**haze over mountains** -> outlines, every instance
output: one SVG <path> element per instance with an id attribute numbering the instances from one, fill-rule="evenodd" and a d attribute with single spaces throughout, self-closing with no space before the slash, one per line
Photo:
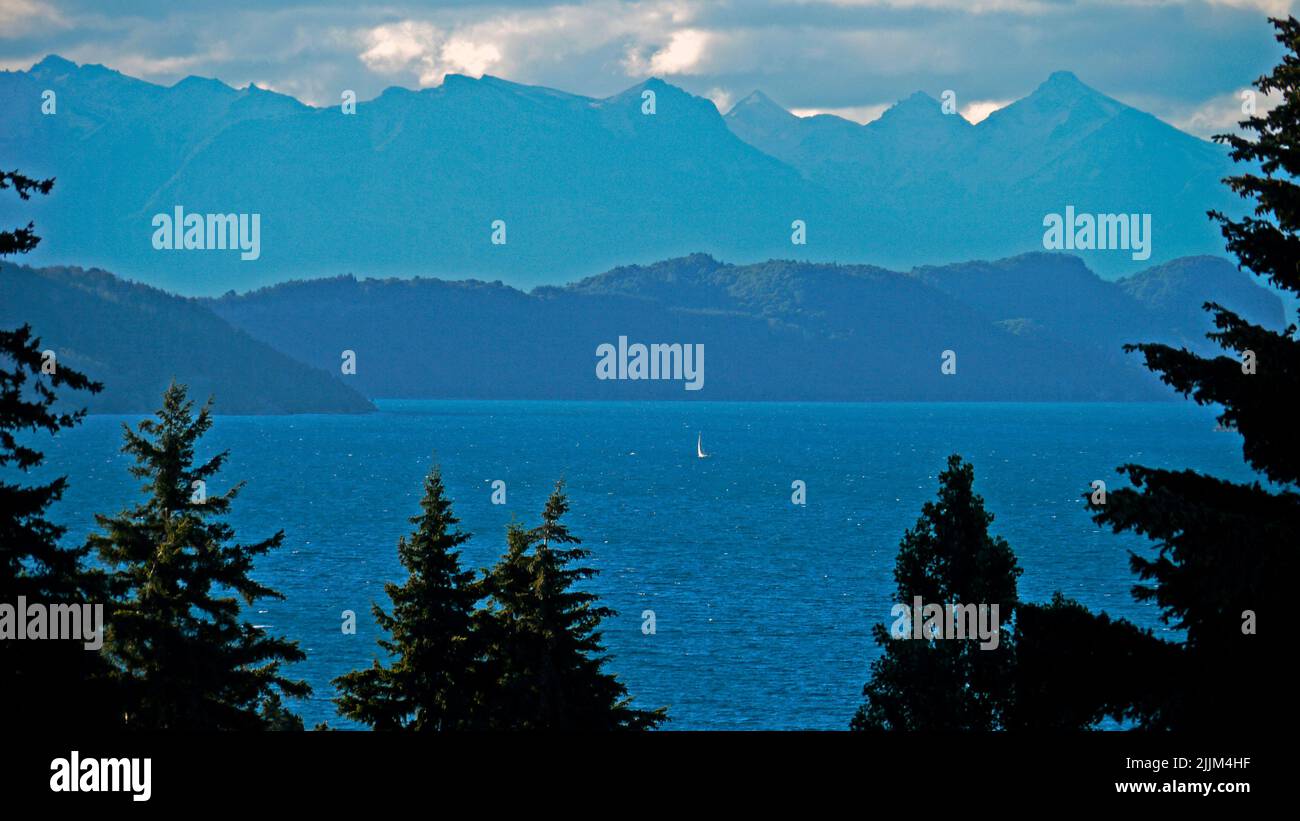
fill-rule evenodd
<path id="1" fill-rule="evenodd" d="M 1227 192 L 1221 178 L 1235 172 L 1223 147 L 1192 136 L 1086 86 L 1073 73 L 1053 73 L 1028 96 L 994 112 L 975 126 L 956 115 L 944 115 L 939 101 L 919 91 L 864 126 L 831 116 L 796 118 L 759 93 L 741 101 L 726 116 L 729 127 L 743 139 L 795 167 L 812 180 L 852 194 L 875 209 L 904 216 L 903 235 L 951 260 L 992 258 L 1019 251 L 1042 250 L 1043 216 L 1073 205 L 1079 213 L 1151 213 L 1154 227 L 1154 251 L 1150 262 L 1135 262 L 1125 252 L 1090 252 L 1088 266 L 1102 273 L 1133 272 L 1153 263 L 1187 255 L 1224 253 L 1217 228 L 1205 217 L 1209 207 L 1239 213 L 1241 201 Z"/>
<path id="2" fill-rule="evenodd" d="M 26 72 L 0 72 L 0 159 L 30 175 L 58 177 L 52 197 L 0 201 L 2 225 L 35 220 L 45 241 L 27 261 L 67 263 L 42 269 L 5 265 L 0 273 L 0 326 L 30 321 L 61 359 L 109 385 L 90 405 L 96 411 L 147 412 L 173 377 L 235 413 L 364 412 L 374 398 L 800 400 L 1125 400 L 1169 398 L 1170 392 L 1119 348 L 1125 342 L 1162 341 L 1208 351 L 1203 301 L 1216 300 L 1271 328 L 1283 326 L 1281 301 L 1220 257 L 1221 241 L 1205 210 L 1241 211 L 1219 179 L 1234 171 L 1225 151 L 1096 92 L 1065 71 L 1054 74 L 1027 97 L 972 125 L 918 91 L 866 126 L 831 116 L 798 118 L 758 92 L 721 114 L 711 102 L 654 79 L 602 100 L 499 80 L 451 75 L 437 89 L 389 89 L 348 115 L 264 90 L 190 77 L 168 88 L 50 56 Z M 1043 218 L 1070 205 L 1089 213 L 1150 213 L 1153 227 L 1151 260 L 1134 261 L 1127 250 L 1042 254 Z M 596 348 L 622 337 L 630 342 L 703 344 L 705 389 L 687 393 L 681 383 L 596 380 Z M 189 213 L 260 214 L 259 258 L 241 262 L 239 250 L 156 250 L 152 219 L 181 206 Z M 944 377 L 938 365 L 945 349 L 958 352 L 958 375 Z M 341 353 L 357 353 L 356 375 L 339 374 Z M 792 221 L 806 223 L 807 245 L 791 245 Z M 42 91 L 56 92 L 57 113 L 41 114 Z M 492 244 L 493 220 L 505 220 L 505 244 Z"/>
<path id="3" fill-rule="evenodd" d="M 98 266 L 177 293 L 208 296 L 308 276 L 343 274 L 498 279 L 519 287 L 570 282 L 608 268 L 704 252 L 739 263 L 793 257 L 816 262 L 870 262 L 896 268 L 1042 250 L 1043 216 L 1073 204 L 1081 212 L 1152 214 L 1152 258 L 1136 263 L 1126 251 L 1088 251 L 1087 267 L 1111 277 L 1185 255 L 1221 253 L 1222 241 L 1203 213 L 1211 207 L 1239 213 L 1241 204 L 1218 181 L 1232 170 L 1225 151 L 1094 91 L 1069 73 L 1055 73 L 1030 95 L 972 126 L 925 94 L 912 94 L 866 127 L 830 116 L 799 119 L 759 94 L 741 101 L 724 118 L 709 101 L 654 79 L 603 100 L 500 80 L 449 75 L 442 86 L 416 91 L 394 88 L 358 105 L 356 115 L 306 106 L 288 96 L 191 77 L 167 88 L 107 70 L 50 57 L 26 71 L 0 73 L 0 158 L 29 174 L 59 178 L 48 202 L 0 202 L 0 217 L 13 224 L 35 218 L 46 240 L 29 261 Z M 155 251 L 151 219 L 180 205 L 190 212 L 261 214 L 261 258 L 242 262 L 237 251 Z M 807 223 L 807 245 L 790 244 L 792 221 Z M 57 93 L 57 114 L 41 114 L 42 91 Z M 506 245 L 493 245 L 491 223 L 506 222 Z M 644 91 L 655 93 L 655 114 L 642 114 Z"/>

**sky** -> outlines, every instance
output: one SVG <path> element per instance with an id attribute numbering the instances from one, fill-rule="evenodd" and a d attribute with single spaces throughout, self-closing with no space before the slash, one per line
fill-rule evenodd
<path id="1" fill-rule="evenodd" d="M 439 85 L 447 74 L 490 75 L 596 97 L 612 95 L 653 75 L 714 101 L 722 111 L 756 89 L 798 114 L 832 113 L 865 123 L 910 93 L 954 91 L 962 114 L 973 121 L 1030 92 L 1054 70 L 1071 70 L 1089 85 L 1199 136 L 1222 132 L 1241 118 L 1241 92 L 1276 63 L 1281 51 L 1265 18 L 1292 13 L 1293 0 L 675 0 L 492 3 L 457 1 L 371 5 L 362 0 L 188 3 L 159 0 L 105 3 L 100 0 L 0 0 L 0 69 L 24 70 L 51 52 L 169 86 L 189 74 L 216 78 L 238 88 L 255 83 L 317 105 L 336 105 L 344 88 L 366 101 L 393 85 L 417 88 Z"/>

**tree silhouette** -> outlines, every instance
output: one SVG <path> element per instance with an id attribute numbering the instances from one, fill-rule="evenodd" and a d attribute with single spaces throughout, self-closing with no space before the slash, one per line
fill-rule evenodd
<path id="1" fill-rule="evenodd" d="M 1178 650 L 1178 663 L 1158 708 L 1142 724 L 1151 728 L 1266 727 L 1274 721 L 1276 708 L 1290 698 L 1276 669 L 1281 655 L 1277 637 L 1295 567 L 1296 534 L 1300 531 L 1300 438 L 1295 433 L 1295 411 L 1300 398 L 1300 347 L 1294 323 L 1279 334 L 1249 323 L 1222 305 L 1205 303 L 1218 331 L 1208 335 L 1230 354 L 1209 358 L 1159 344 L 1131 345 L 1166 384 L 1200 404 L 1217 406 L 1219 422 L 1241 434 L 1244 459 L 1268 483 L 1235 483 L 1189 470 L 1175 471 L 1129 464 L 1121 467 L 1134 486 L 1113 491 L 1104 506 L 1094 506 L 1096 520 L 1116 530 L 1140 533 L 1157 544 L 1155 557 L 1131 555 L 1131 565 L 1141 582 L 1133 591 L 1138 601 L 1155 601 L 1165 622 L 1187 633 Z M 1221 135 L 1236 162 L 1257 164 L 1261 174 L 1245 173 L 1224 180 L 1235 193 L 1254 201 L 1253 215 L 1237 221 L 1211 211 L 1239 265 L 1294 294 L 1300 294 L 1300 188 L 1293 181 L 1300 168 L 1295 146 L 1300 139 L 1300 25 L 1294 18 L 1272 20 L 1277 38 L 1289 51 L 1273 72 L 1255 83 L 1262 93 L 1279 92 L 1282 102 L 1263 116 L 1253 115 L 1239 124 L 1252 136 Z"/>
<path id="2" fill-rule="evenodd" d="M 1017 609 L 1013 643 L 1015 664 L 1003 726 L 1007 730 L 1081 731 L 1095 728 L 1106 718 L 1133 726 L 1146 726 L 1159 711 L 1177 674 L 1180 657 L 1176 646 L 1123 619 L 1112 619 L 1105 613 L 1098 614 L 1057 592 L 1049 604 L 1021 603 Z"/>
<path id="3" fill-rule="evenodd" d="M 21 602 L 45 605 L 109 605 L 103 575 L 84 565 L 88 547 L 65 548 L 58 543 L 67 530 L 46 519 L 49 506 L 61 498 L 68 484 L 65 476 L 47 483 L 32 485 L 0 480 L 0 602 L 16 607 Z M 102 726 L 111 723 L 115 714 L 108 674 L 109 669 L 101 653 L 86 649 L 82 641 L 41 641 L 17 636 L 0 640 L 0 696 L 11 708 L 4 721 L 12 729 L 46 729 L 59 726 Z M 40 341 L 28 324 L 11 330 L 0 329 L 0 465 L 26 472 L 42 465 L 45 455 L 23 439 L 40 431 L 52 435 L 80 423 L 86 411 L 55 411 L 59 389 L 98 392 L 102 385 L 44 355 Z M 30 221 L 26 227 L 0 232 L 0 256 L 28 253 L 40 242 Z M 0 172 L 0 190 L 13 188 L 21 199 L 29 200 L 32 192 L 48 194 L 55 180 L 32 180 L 16 171 Z"/>
<path id="4" fill-rule="evenodd" d="M 561 520 L 569 508 L 562 481 L 557 483 L 544 508 L 541 525 L 529 531 L 514 523 L 507 532 L 507 551 L 484 580 L 493 605 L 479 620 L 489 644 L 489 726 L 504 729 L 567 730 L 638 730 L 654 728 L 667 719 L 664 709 L 649 711 L 632 708 L 625 686 L 602 668 L 608 661 L 599 625 L 615 612 L 598 604 L 598 595 L 575 587 L 596 574 L 595 570 L 580 563 L 590 555 Z"/>
<path id="5" fill-rule="evenodd" d="M 371 608 L 381 628 L 392 637 L 378 642 L 396 660 L 387 668 L 377 660 L 369 668 L 353 671 L 337 678 L 339 713 L 376 729 L 443 730 L 471 729 L 476 723 L 482 666 L 479 634 L 473 631 L 475 606 L 482 594 L 471 573 L 460 569 L 458 548 L 471 536 L 456 529 L 458 521 L 447 498 L 440 470 L 436 465 L 426 476 L 420 514 L 409 520 L 418 527 L 410 537 L 398 539 L 398 554 L 409 575 L 404 585 L 386 584 L 385 589 L 394 606 L 391 616 L 376 604 Z"/>
<path id="6" fill-rule="evenodd" d="M 883 624 L 875 624 L 872 634 L 885 653 L 872 664 L 872 676 L 862 691 L 866 699 L 849 725 L 856 730 L 988 730 L 1001 728 L 1011 695 L 1012 655 L 1009 627 L 1018 605 L 1017 578 L 1022 572 L 1007 542 L 987 532 L 994 517 L 985 510 L 982 498 L 973 491 L 974 468 L 954 453 L 940 475 L 938 501 L 926 502 L 916 525 L 903 536 L 894 569 L 898 603 L 911 609 L 915 596 L 928 605 L 998 605 L 998 647 L 981 650 L 979 638 L 957 639 L 894 638 Z"/>
<path id="7" fill-rule="evenodd" d="M 195 445 L 211 427 L 210 402 L 196 413 L 184 386 L 172 383 L 155 418 L 142 421 L 136 430 L 124 424 L 124 451 L 136 459 L 130 473 L 144 481 L 145 500 L 115 516 L 96 516 L 103 533 L 89 539 L 103 561 L 115 569 L 111 581 L 119 603 L 109 630 L 108 647 L 122 671 L 128 726 L 158 729 L 258 729 L 287 726 L 278 693 L 304 698 L 311 690 L 304 682 L 288 679 L 280 673 L 281 664 L 305 658 L 295 643 L 269 634 L 241 618 L 240 598 L 246 605 L 265 598 L 283 598 L 278 592 L 249 578 L 255 558 L 282 544 L 283 532 L 251 545 L 234 543 L 234 530 L 223 520 L 243 483 L 219 495 L 206 490 L 228 457 L 225 451 L 196 464 Z"/>
<path id="8" fill-rule="evenodd" d="M 55 180 L 51 178 L 40 180 L 28 177 L 16 170 L 6 172 L 0 170 L 0 191 L 12 188 L 24 202 L 30 199 L 31 193 L 36 192 L 46 196 L 52 190 Z M 40 237 L 35 234 L 35 225 L 30 221 L 26 226 L 9 231 L 0 231 L 0 256 L 29 253 L 40 243 Z"/>

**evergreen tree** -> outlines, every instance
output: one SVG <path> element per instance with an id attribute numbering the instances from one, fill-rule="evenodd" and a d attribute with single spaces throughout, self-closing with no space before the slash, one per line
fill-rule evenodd
<path id="1" fill-rule="evenodd" d="M 64 548 L 58 543 L 67 531 L 46 518 L 49 506 L 61 498 L 68 484 L 65 476 L 47 483 L 32 485 L 0 480 L 0 602 L 17 608 L 20 597 L 28 604 L 57 605 L 108 604 L 102 575 L 83 565 L 88 548 Z M 99 652 L 86 649 L 83 641 L 41 641 L 18 637 L 0 640 L 0 697 L 11 709 L 4 719 L 5 726 L 18 731 L 61 726 L 102 726 L 111 723 L 114 712 L 106 662 Z M 80 423 L 85 411 L 54 411 L 58 389 L 98 392 L 103 387 L 74 370 L 44 357 L 41 344 L 28 324 L 11 330 L 0 329 L 0 467 L 26 472 L 42 465 L 44 454 L 19 438 L 42 431 L 51 435 Z M 26 227 L 0 233 L 0 256 L 27 253 L 40 242 L 30 221 Z M 35 180 L 13 171 L 0 173 L 0 190 L 13 188 L 20 198 L 27 201 L 33 192 L 49 194 L 54 179 Z"/>
<path id="2" fill-rule="evenodd" d="M 1112 619 L 1105 613 L 1097 614 L 1057 592 L 1049 604 L 1021 603 L 1017 609 L 1014 633 L 1014 677 L 1009 693 L 1011 704 L 1005 712 L 1003 727 L 1009 730 L 1083 731 L 1095 728 L 1106 718 L 1132 726 L 1145 726 L 1160 710 L 1171 683 L 1177 680 L 1180 661 L 1176 646 L 1123 619 Z"/>
<path id="3" fill-rule="evenodd" d="M 486 584 L 494 606 L 480 619 L 490 643 L 490 673 L 494 682 L 489 692 L 490 726 L 505 729 L 566 730 L 650 730 L 667 719 L 664 709 L 649 711 L 632 708 L 625 686 L 602 669 L 608 660 L 599 628 L 603 619 L 616 614 L 598 603 L 597 594 L 574 588 L 598 572 L 580 563 L 590 555 L 561 520 L 569 507 L 560 481 L 546 503 L 540 526 L 529 531 L 514 523 L 507 531 L 507 552 L 487 575 Z"/>
<path id="4" fill-rule="evenodd" d="M 33 191 L 47 196 L 56 181 L 52 178 L 41 180 L 28 177 L 15 170 L 10 172 L 0 171 L 0 191 L 12 188 L 23 201 L 29 200 Z M 40 241 L 40 237 L 36 235 L 34 223 L 29 221 L 27 226 L 8 231 L 0 231 L 0 256 L 28 253 L 36 248 Z"/>
<path id="5" fill-rule="evenodd" d="M 1013 656 L 1009 627 L 1018 603 L 1016 579 L 1022 572 L 1007 542 L 987 532 L 993 516 L 985 511 L 983 499 L 973 491 L 974 468 L 953 454 L 939 477 L 939 500 L 925 503 L 920 518 L 901 541 L 894 572 L 898 602 L 911 610 L 916 596 L 926 605 L 998 605 L 998 646 L 981 650 L 979 638 L 955 639 L 922 637 L 894 639 L 883 624 L 876 624 L 872 632 L 885 653 L 872 663 L 872 676 L 862 691 L 866 700 L 850 723 L 853 730 L 992 730 L 1003 726 L 1011 689 Z"/>
<path id="6" fill-rule="evenodd" d="M 1135 486 L 1112 491 L 1105 505 L 1094 507 L 1096 520 L 1118 531 L 1134 531 L 1156 542 L 1155 557 L 1131 556 L 1131 565 L 1141 582 L 1133 591 L 1138 601 L 1155 601 L 1165 622 L 1186 631 L 1176 675 L 1156 712 L 1142 723 L 1149 728 L 1198 729 L 1233 726 L 1266 727 L 1274 723 L 1277 705 L 1289 702 L 1286 679 L 1278 674 L 1281 643 L 1266 636 L 1278 636 L 1295 567 L 1296 534 L 1300 531 L 1300 438 L 1295 431 L 1295 410 L 1300 401 L 1300 344 L 1295 323 L 1278 333 L 1253 325 L 1219 304 L 1205 303 L 1218 331 L 1208 335 L 1230 354 L 1209 358 L 1157 344 L 1132 345 L 1164 382 L 1199 404 L 1217 406 L 1219 422 L 1242 435 L 1244 460 L 1270 484 L 1235 483 L 1189 470 L 1174 471 L 1129 464 L 1120 468 Z M 1257 164 L 1260 174 L 1244 173 L 1224 180 L 1234 192 L 1255 202 L 1254 214 L 1237 221 L 1211 211 L 1239 264 L 1292 294 L 1300 294 L 1300 188 L 1295 181 L 1300 163 L 1300 23 L 1290 18 L 1271 21 L 1288 52 L 1272 73 L 1256 81 L 1261 93 L 1278 92 L 1282 102 L 1265 115 L 1252 116 L 1240 123 L 1248 136 L 1225 135 L 1215 138 L 1230 145 L 1235 162 Z"/>
<path id="7" fill-rule="evenodd" d="M 459 530 L 437 466 L 426 476 L 420 514 L 409 520 L 417 526 L 411 537 L 398 539 L 398 554 L 409 575 L 404 585 L 386 584 L 385 589 L 394 607 L 391 615 L 376 604 L 371 607 L 380 627 L 392 637 L 378 642 L 396 660 L 387 668 L 376 659 L 370 668 L 350 672 L 334 680 L 341 694 L 336 700 L 341 714 L 376 729 L 449 730 L 473 728 L 477 719 L 481 648 L 473 628 L 475 607 L 482 594 L 472 572 L 461 571 L 458 548 L 471 537 Z"/>
<path id="8" fill-rule="evenodd" d="M 225 451 L 196 464 L 195 445 L 211 427 L 210 402 L 196 413 L 184 387 L 173 383 L 165 392 L 161 409 L 134 430 L 124 424 L 124 452 L 136 459 L 130 473 L 144 481 L 145 500 L 115 516 L 96 516 L 103 533 L 89 539 L 103 561 L 115 569 L 111 580 L 119 602 L 109 630 L 108 647 L 123 671 L 128 726 L 155 729 L 257 729 L 286 726 L 278 693 L 304 698 L 311 691 L 307 684 L 282 676 L 280 665 L 305 658 L 295 642 L 272 636 L 241 618 L 240 598 L 248 606 L 258 599 L 283 598 L 278 592 L 250 578 L 255 558 L 282 544 L 283 532 L 251 545 L 235 543 L 233 528 L 223 520 L 243 483 L 219 495 L 206 489 L 229 456 Z"/>
<path id="9" fill-rule="evenodd" d="M 305 725 L 301 717 L 294 713 L 284 705 L 278 692 L 272 691 L 263 698 L 260 708 L 260 713 L 262 720 L 262 729 L 281 732 L 297 732 L 305 730 Z M 316 729 L 329 729 L 323 725 Z"/>

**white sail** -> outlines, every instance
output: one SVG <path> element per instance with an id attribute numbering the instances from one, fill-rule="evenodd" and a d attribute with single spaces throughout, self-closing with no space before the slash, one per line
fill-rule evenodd
<path id="1" fill-rule="evenodd" d="M 709 454 L 703 451 L 702 446 L 702 433 L 700 433 L 697 439 L 697 458 L 707 458 Z"/>

